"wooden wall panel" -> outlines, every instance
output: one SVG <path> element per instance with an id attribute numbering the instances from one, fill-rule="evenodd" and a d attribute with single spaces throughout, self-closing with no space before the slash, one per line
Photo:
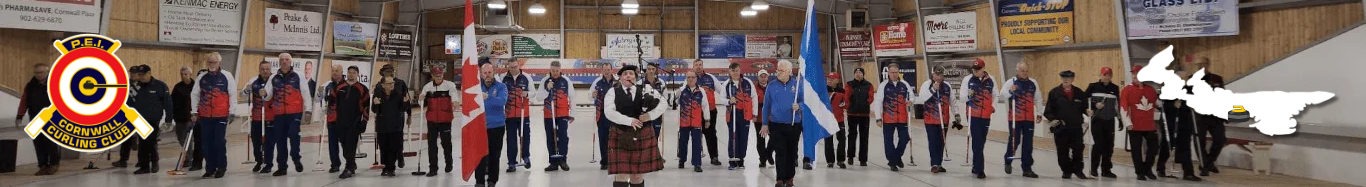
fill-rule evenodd
<path id="1" fill-rule="evenodd" d="M 1115 1 L 1109 0 L 1074 0 L 1074 20 L 1073 18 L 1075 43 L 1098 42 L 1116 42 L 1121 39 L 1118 35 L 1118 27 L 1114 12 Z"/>
<path id="2" fill-rule="evenodd" d="M 331 0 L 332 4 L 332 9 L 338 11 L 354 14 L 358 14 L 360 10 L 361 3 L 357 0 Z"/>
<path id="3" fill-rule="evenodd" d="M 464 8 L 454 8 L 443 10 L 430 12 L 426 14 L 427 27 L 434 28 L 463 28 L 464 18 Z M 476 21 L 482 12 L 482 8 L 474 8 Z"/>
<path id="4" fill-rule="evenodd" d="M 5 41 L 3 45 L 0 45 L 0 58 L 6 59 L 0 63 L 0 87 L 6 87 L 20 91 L 23 87 L 32 77 L 32 65 L 38 63 L 46 63 L 50 64 L 58 58 L 60 54 L 54 47 L 52 42 L 62 35 L 56 32 L 31 30 L 4 28 L 0 28 L 0 41 Z"/>
<path id="5" fill-rule="evenodd" d="M 121 40 L 152 41 L 158 41 L 158 36 L 159 6 L 158 1 L 115 1 L 111 12 L 109 33 L 108 36 Z"/>
<path id="6" fill-rule="evenodd" d="M 618 6 L 624 1 L 620 0 L 569 0 L 565 2 L 568 5 L 574 5 L 591 6 L 595 5 L 610 6 Z M 647 1 L 637 1 L 643 6 L 657 6 L 662 4 L 669 6 L 679 6 L 692 5 L 695 0 L 649 0 Z"/>
<path id="7" fill-rule="evenodd" d="M 663 42 L 660 45 L 662 54 L 662 58 L 691 59 L 696 57 L 696 42 L 692 33 L 664 33 L 662 37 Z"/>
<path id="8" fill-rule="evenodd" d="M 399 6 L 398 2 L 386 2 L 388 3 L 384 3 L 384 15 L 381 16 L 384 18 L 384 23 L 397 23 L 399 15 Z"/>
<path id="9" fill-rule="evenodd" d="M 750 4 L 745 3 L 702 1 L 699 12 L 699 23 L 700 29 L 707 30 L 797 30 L 803 29 L 804 23 L 802 18 L 805 12 L 804 10 L 800 10 L 777 7 L 773 7 L 768 10 L 760 12 L 755 17 L 739 17 L 739 11 Z M 817 23 L 823 28 L 829 28 L 830 17 L 825 15 L 817 16 Z"/>
<path id="10" fill-rule="evenodd" d="M 1077 75 L 1073 85 L 1083 89 L 1090 83 L 1099 80 L 1101 67 L 1109 67 L 1114 69 L 1118 78 L 1116 84 L 1123 85 L 1123 58 L 1119 48 L 1061 51 L 1037 52 L 1026 53 L 1024 60 L 1028 67 L 1030 77 L 1038 81 L 1039 86 L 1044 89 L 1051 89 L 1061 84 L 1060 71 L 1071 70 Z M 1007 67 L 1007 71 L 1015 71 L 1015 67 Z M 1009 78 L 1001 78 L 1005 80 Z"/>
<path id="11" fill-rule="evenodd" d="M 691 10 L 666 10 L 664 13 L 664 18 L 663 22 L 665 29 L 693 29 L 694 21 L 693 17 L 694 12 Z"/>
<path id="12" fill-rule="evenodd" d="M 566 50 L 562 51 L 565 58 L 588 59 L 597 59 L 601 58 L 601 46 L 603 46 L 604 38 L 603 34 L 599 32 L 566 32 L 565 41 L 563 46 Z"/>
<path id="13" fill-rule="evenodd" d="M 559 29 L 560 25 L 560 4 L 559 0 L 543 0 L 539 1 L 521 1 L 509 2 L 509 8 L 513 8 L 517 9 L 515 17 L 516 17 L 518 24 L 527 29 Z M 538 2 L 548 10 L 543 14 L 538 15 L 530 14 L 528 11 L 531 5 Z"/>
<path id="14" fill-rule="evenodd" d="M 960 3 L 965 2 L 978 1 L 976 0 L 944 0 L 945 4 L 948 5 Z"/>
<path id="15" fill-rule="evenodd" d="M 1240 77 L 1274 60 L 1285 57 L 1317 41 L 1330 37 L 1337 32 L 1362 22 L 1363 6 L 1359 2 L 1334 5 L 1245 13 L 1240 16 L 1240 34 L 1236 36 L 1170 39 L 1171 44 L 1176 46 L 1174 53 L 1179 57 L 1189 54 L 1199 57 L 1208 57 L 1212 60 L 1209 72 L 1220 75 L 1230 81 L 1235 78 Z"/>
<path id="16" fill-rule="evenodd" d="M 604 22 L 600 18 L 597 10 L 591 9 L 567 9 L 565 13 L 566 18 L 565 23 L 566 29 L 597 29 L 600 22 Z"/>
<path id="17" fill-rule="evenodd" d="M 892 16 L 905 14 L 907 13 L 918 12 L 916 5 L 916 0 L 892 0 L 891 3 L 893 7 L 892 8 L 894 15 Z"/>

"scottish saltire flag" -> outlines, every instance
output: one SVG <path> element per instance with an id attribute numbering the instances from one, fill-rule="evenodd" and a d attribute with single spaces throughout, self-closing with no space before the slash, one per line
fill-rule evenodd
<path id="1" fill-rule="evenodd" d="M 471 0 L 465 0 L 465 16 L 462 51 L 467 51 L 462 54 L 461 79 L 462 90 L 461 97 L 461 110 L 462 114 L 459 119 L 461 127 L 461 174 L 463 180 L 468 181 L 474 172 L 482 158 L 488 154 L 486 126 L 484 104 L 482 100 L 477 99 L 477 95 L 483 93 L 479 82 L 478 61 L 475 32 L 473 8 Z"/>
<path id="2" fill-rule="evenodd" d="M 799 60 L 800 83 L 798 86 L 801 90 L 801 94 L 807 96 L 802 98 L 800 106 L 802 111 L 803 131 L 803 147 L 804 155 L 816 160 L 815 146 L 819 140 L 829 137 L 838 130 L 838 123 L 833 113 L 827 105 L 830 101 L 822 65 L 822 59 L 816 23 L 815 0 L 808 0 L 805 18 L 805 24 L 802 35 L 801 50 Z"/>

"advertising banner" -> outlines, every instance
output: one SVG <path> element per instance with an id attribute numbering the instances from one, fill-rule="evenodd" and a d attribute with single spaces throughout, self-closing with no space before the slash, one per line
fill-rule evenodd
<path id="1" fill-rule="evenodd" d="M 357 66 L 361 75 L 359 76 L 357 81 L 362 84 L 373 89 L 373 84 L 371 79 L 373 71 L 372 70 L 372 63 L 368 62 L 360 61 L 352 61 L 336 60 L 332 60 L 332 64 L 339 65 L 344 68 L 348 68 L 351 66 Z M 343 71 L 344 74 L 348 71 Z M 408 84 L 413 84 L 412 82 Z"/>
<path id="2" fill-rule="evenodd" d="M 876 26 L 873 34 L 874 40 L 875 55 L 879 57 L 902 56 L 908 56 L 915 55 L 915 27 L 913 23 L 895 23 L 893 24 Z"/>
<path id="3" fill-rule="evenodd" d="M 751 35 L 746 35 L 745 50 L 745 58 L 793 58 L 792 53 L 792 36 Z"/>
<path id="4" fill-rule="evenodd" d="M 746 54 L 746 36 L 738 34 L 704 34 L 699 35 L 698 48 L 700 58 L 744 58 Z"/>
<path id="5" fill-rule="evenodd" d="M 160 4 L 159 35 L 159 40 L 163 42 L 220 45 L 239 45 L 243 6 L 240 0 L 162 0 Z"/>
<path id="6" fill-rule="evenodd" d="M 512 35 L 476 35 L 477 39 L 477 48 L 479 56 L 502 59 L 512 58 Z"/>
<path id="7" fill-rule="evenodd" d="M 380 53 L 381 57 L 396 58 L 411 58 L 413 51 L 412 47 L 413 43 L 411 33 L 406 31 L 400 31 L 394 32 L 383 32 L 381 35 L 381 40 Z"/>
<path id="8" fill-rule="evenodd" d="M 333 37 L 334 53 L 348 55 L 373 56 L 375 51 L 375 44 L 378 28 L 378 24 L 356 22 L 340 21 L 333 22 Z"/>
<path id="9" fill-rule="evenodd" d="M 958 13 L 954 13 L 925 16 L 925 47 L 927 52 L 943 52 L 966 51 L 976 50 L 978 46 L 976 42 L 977 37 L 976 12 L 962 12 Z"/>
<path id="10" fill-rule="evenodd" d="M 98 33 L 100 29 L 100 24 L 102 12 L 102 0 L 0 0 L 0 22 L 0 27 L 39 30 L 62 31 L 88 33 Z"/>
<path id="11" fill-rule="evenodd" d="M 860 60 L 872 56 L 872 50 L 871 48 L 872 44 L 871 37 L 867 31 L 842 31 L 838 33 L 838 40 L 839 38 L 838 46 L 840 53 L 840 57 L 843 59 Z"/>
<path id="12" fill-rule="evenodd" d="M 888 75 L 889 71 L 887 67 L 888 64 L 894 64 L 898 65 L 901 74 L 901 78 L 908 83 L 917 87 L 921 82 L 917 82 L 916 71 L 916 67 L 915 60 L 908 58 L 878 58 L 878 64 L 880 67 L 879 71 L 881 80 L 885 80 L 889 77 Z"/>
<path id="13" fill-rule="evenodd" d="M 323 21 L 327 20 L 321 13 L 280 9 L 267 8 L 265 12 L 265 49 L 300 51 L 321 51 L 322 45 Z"/>
<path id="14" fill-rule="evenodd" d="M 462 35 L 445 35 L 444 45 L 445 49 L 445 54 L 461 54 L 461 39 Z"/>
<path id="15" fill-rule="evenodd" d="M 559 34 L 520 34 L 512 36 L 512 56 L 516 57 L 535 58 L 557 58 L 560 56 L 562 43 Z"/>
<path id="16" fill-rule="evenodd" d="M 1074 38 L 1073 17 L 1073 0 L 1001 0 L 998 9 L 999 32 L 1001 37 L 1000 46 L 1005 47 L 1032 46 L 1042 46 L 1072 43 Z"/>
<path id="17" fill-rule="evenodd" d="M 638 42 L 640 46 L 654 46 L 655 39 L 654 34 L 605 34 L 605 46 L 609 48 L 629 48 L 633 49 L 637 46 Z M 639 41 L 636 40 L 639 35 Z"/>
<path id="18" fill-rule="evenodd" d="M 653 34 L 606 34 L 605 43 L 601 50 L 601 57 L 609 59 L 628 59 L 632 62 L 638 62 L 637 58 L 650 59 L 657 59 L 659 52 L 654 43 L 655 39 Z M 637 46 L 643 46 L 638 49 Z"/>
<path id="19" fill-rule="evenodd" d="M 1131 1 L 1125 1 L 1125 17 L 1127 24 L 1129 39 L 1144 39 L 1194 37 L 1239 35 L 1239 16 L 1238 1 L 1230 0 L 1165 1 Z"/>

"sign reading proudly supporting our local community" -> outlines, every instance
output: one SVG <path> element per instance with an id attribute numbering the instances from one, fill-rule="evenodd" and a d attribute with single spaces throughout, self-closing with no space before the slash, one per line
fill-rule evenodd
<path id="1" fill-rule="evenodd" d="M 512 36 L 512 56 L 516 57 L 537 58 L 542 58 L 559 57 L 561 52 L 561 39 L 559 34 L 518 34 Z"/>
<path id="2" fill-rule="evenodd" d="M 375 51 L 375 44 L 378 28 L 378 24 L 369 23 L 340 21 L 333 22 L 333 37 L 334 53 L 348 55 L 373 56 Z"/>
<path id="3" fill-rule="evenodd" d="M 876 26 L 873 34 L 874 40 L 875 55 L 880 57 L 903 56 L 908 56 L 915 55 L 915 25 L 912 23 L 895 23 L 893 24 Z"/>
<path id="4" fill-rule="evenodd" d="M 1125 1 L 1125 17 L 1127 24 L 1128 39 L 1146 39 L 1192 37 L 1239 35 L 1239 17 L 1238 0 L 1197 0 L 1195 1 Z"/>
<path id="5" fill-rule="evenodd" d="M 238 45 L 240 41 L 240 34 L 244 5 L 241 0 L 161 0 L 159 10 L 159 40 L 165 42 L 219 45 Z"/>
<path id="6" fill-rule="evenodd" d="M 47 0 L 43 1 L 33 0 L 0 0 L 0 23 L 0 27 L 7 28 L 60 31 L 88 33 L 100 33 L 101 10 L 102 0 Z"/>
<path id="7" fill-rule="evenodd" d="M 925 16 L 925 47 L 927 52 L 942 52 L 971 51 L 977 49 L 977 25 L 976 12 L 961 12 L 957 13 L 942 14 Z"/>
<path id="8" fill-rule="evenodd" d="M 265 15 L 265 48 L 269 49 L 299 51 L 320 51 L 322 47 L 323 34 L 323 21 L 327 20 L 321 13 L 280 9 L 266 8 Z"/>
<path id="9" fill-rule="evenodd" d="M 1074 41 L 1073 0 L 1000 0 L 997 9 L 999 17 L 999 32 L 1001 37 L 1000 46 L 1005 47 L 1032 46 L 1043 46 L 1070 43 Z"/>
<path id="10" fill-rule="evenodd" d="M 700 58 L 744 58 L 746 54 L 746 37 L 742 34 L 704 34 L 699 35 L 698 44 L 698 49 Z"/>

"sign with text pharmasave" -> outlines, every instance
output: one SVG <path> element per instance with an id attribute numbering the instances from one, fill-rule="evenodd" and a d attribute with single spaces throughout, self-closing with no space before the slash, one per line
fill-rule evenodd
<path id="1" fill-rule="evenodd" d="M 375 51 L 375 44 L 378 28 L 378 24 L 369 23 L 340 21 L 333 22 L 333 52 L 338 54 L 366 56 L 373 56 Z"/>
<path id="2" fill-rule="evenodd" d="M 299 51 L 321 51 L 323 38 L 322 33 L 324 32 L 323 23 L 326 19 L 321 13 L 280 9 L 267 8 L 264 16 L 266 21 L 264 26 L 265 48 L 269 49 Z"/>
<path id="3" fill-rule="evenodd" d="M 545 58 L 554 57 L 558 58 L 560 56 L 562 43 L 559 34 L 518 34 L 512 36 L 512 56 L 516 57 L 537 58 Z"/>
<path id="4" fill-rule="evenodd" d="M 413 43 L 412 32 L 402 31 L 395 32 L 391 31 L 386 31 L 381 34 L 380 51 L 380 57 L 399 58 L 411 58 L 413 51 L 412 47 Z"/>
<path id="5" fill-rule="evenodd" d="M 1238 0 L 1198 0 L 1196 1 L 1154 1 L 1150 2 L 1140 1 L 1125 1 L 1125 16 L 1127 24 L 1128 39 L 1148 39 L 1239 35 L 1239 15 Z"/>
<path id="6" fill-rule="evenodd" d="M 102 0 L 0 0 L 0 27 L 9 28 L 90 33 L 98 33 L 100 29 L 100 24 L 102 12 Z"/>
<path id="7" fill-rule="evenodd" d="M 1074 25 L 1073 0 L 1001 0 L 997 7 L 999 24 L 1000 46 L 1005 47 L 1034 46 L 1043 46 L 1070 43 L 1074 42 Z"/>
<path id="8" fill-rule="evenodd" d="M 159 18 L 159 40 L 163 42 L 220 45 L 238 45 L 240 41 L 240 34 L 242 18 L 243 4 L 241 0 L 161 0 Z"/>
<path id="9" fill-rule="evenodd" d="M 907 56 L 915 55 L 915 27 L 913 23 L 895 23 L 886 25 L 879 25 L 875 27 L 873 35 L 874 39 L 875 56 L 882 57 Z"/>
<path id="10" fill-rule="evenodd" d="M 940 52 L 971 51 L 977 49 L 977 25 L 976 12 L 962 12 L 958 13 L 954 13 L 925 16 L 924 32 L 925 36 L 925 50 L 928 52 Z"/>

